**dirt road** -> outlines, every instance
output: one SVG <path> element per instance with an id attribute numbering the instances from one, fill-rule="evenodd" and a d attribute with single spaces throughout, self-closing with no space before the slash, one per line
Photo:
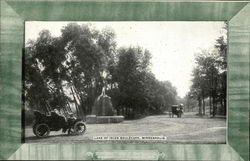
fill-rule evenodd
<path id="1" fill-rule="evenodd" d="M 105 143 L 157 143 L 155 142 L 164 143 L 218 143 L 226 143 L 226 119 L 220 118 L 213 118 L 205 117 L 201 118 L 196 116 L 192 113 L 187 113 L 181 118 L 171 118 L 167 115 L 161 115 L 149 116 L 142 119 L 135 120 L 125 121 L 121 123 L 113 124 L 87 124 L 87 130 L 85 134 L 80 136 L 68 136 L 67 134 L 63 134 L 61 131 L 57 132 L 51 132 L 49 137 L 41 139 L 37 139 L 34 135 L 31 128 L 26 128 L 25 133 L 26 139 L 26 143 Z M 167 139 L 163 141 L 141 140 L 137 140 L 123 141 L 119 140 L 113 141 L 99 141 L 93 140 L 93 136 L 166 136 Z"/>

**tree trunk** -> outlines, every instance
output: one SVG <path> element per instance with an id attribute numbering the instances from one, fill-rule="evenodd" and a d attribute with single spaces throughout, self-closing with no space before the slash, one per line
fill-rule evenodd
<path id="1" fill-rule="evenodd" d="M 128 107 L 125 108 L 126 114 L 127 118 L 128 116 Z"/>
<path id="2" fill-rule="evenodd" d="M 79 110 L 78 107 L 79 109 L 78 105 L 75 95 L 75 93 L 72 87 L 70 88 L 74 99 L 75 105 L 76 114 L 79 118 Z"/>
<path id="3" fill-rule="evenodd" d="M 224 98 L 220 97 L 220 107 L 221 105 L 220 110 L 220 114 L 224 114 L 224 110 L 223 99 Z"/>
<path id="4" fill-rule="evenodd" d="M 91 112 L 89 113 L 93 112 L 87 109 L 86 110 L 86 106 L 84 106 L 84 101 L 80 93 L 76 88 L 74 85 L 73 91 L 74 89 L 74 93 L 76 93 L 76 96 L 77 98 L 80 102 L 79 109 L 81 109 L 81 115 L 86 115 L 88 110 L 89 111 Z"/>
<path id="5" fill-rule="evenodd" d="M 200 98 L 198 98 L 198 102 L 199 110 L 199 115 L 203 114 L 201 112 L 201 103 L 202 103 Z"/>
<path id="6" fill-rule="evenodd" d="M 87 111 L 86 107 L 84 105 L 84 101 L 81 95 L 79 95 L 81 103 L 81 107 L 82 115 L 85 116 L 87 115 Z M 89 113 L 93 112 L 91 111 L 93 109 L 89 109 L 91 110 L 88 112 Z"/>
<path id="7" fill-rule="evenodd" d="M 125 116 L 124 107 L 122 107 L 122 115 Z"/>
<path id="8" fill-rule="evenodd" d="M 46 110 L 45 111 L 46 114 L 50 114 L 50 110 L 48 105 L 46 101 L 45 100 L 44 98 L 43 101 L 41 102 L 43 102 L 42 106 L 45 106 Z M 41 106 L 41 103 L 40 104 Z"/>
<path id="9" fill-rule="evenodd" d="M 203 115 L 205 115 L 205 103 L 204 99 L 205 99 L 203 94 L 202 99 L 202 103 L 203 111 Z"/>
<path id="10" fill-rule="evenodd" d="M 227 113 L 227 107 L 226 98 L 224 98 L 224 115 L 228 114 Z"/>
<path id="11" fill-rule="evenodd" d="M 187 100 L 188 98 L 187 103 L 187 107 L 189 113 L 190 111 L 190 101 L 188 97 Z"/>
<path id="12" fill-rule="evenodd" d="M 213 114 L 212 113 L 212 99 L 211 101 L 212 97 L 211 99 L 211 93 L 210 91 L 209 98 L 209 115 Z"/>
<path id="13" fill-rule="evenodd" d="M 67 101 L 68 106 L 68 110 L 71 114 L 72 112 L 72 111 L 69 101 Z"/>
<path id="14" fill-rule="evenodd" d="M 215 96 L 213 94 L 213 101 L 212 99 L 213 105 L 213 117 L 215 117 L 216 111 L 216 107 Z"/>

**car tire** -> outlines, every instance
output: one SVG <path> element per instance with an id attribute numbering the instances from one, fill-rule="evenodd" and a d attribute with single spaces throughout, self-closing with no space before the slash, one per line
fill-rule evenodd
<path id="1" fill-rule="evenodd" d="M 48 125 L 44 123 L 40 123 L 42 124 L 37 124 L 33 127 L 33 131 L 36 136 L 40 138 L 47 137 L 49 135 L 50 131 L 50 129 Z"/>
<path id="2" fill-rule="evenodd" d="M 79 135 L 80 135 L 84 134 L 86 130 L 86 126 L 84 122 L 82 121 L 77 121 L 74 125 L 74 134 Z"/>

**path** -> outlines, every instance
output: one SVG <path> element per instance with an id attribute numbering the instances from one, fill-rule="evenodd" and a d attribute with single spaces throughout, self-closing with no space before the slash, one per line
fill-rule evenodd
<path id="1" fill-rule="evenodd" d="M 167 115 L 161 115 L 149 116 L 142 119 L 125 121 L 121 123 L 115 124 L 87 124 L 87 130 L 85 134 L 80 136 L 69 136 L 60 132 L 51 132 L 49 137 L 42 139 L 37 139 L 32 132 L 32 128 L 26 128 L 25 135 L 26 133 L 26 142 L 29 143 L 94 143 L 112 142 L 123 143 L 148 143 L 157 141 L 117 141 L 97 141 L 93 140 L 93 136 L 166 136 L 168 140 L 158 142 L 163 143 L 226 143 L 226 119 L 220 118 L 207 118 L 209 117 L 200 118 L 196 116 L 192 113 L 187 113 L 181 118 L 171 118 Z"/>

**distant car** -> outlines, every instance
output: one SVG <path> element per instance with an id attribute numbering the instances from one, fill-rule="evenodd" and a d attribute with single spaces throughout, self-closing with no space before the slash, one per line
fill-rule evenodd
<path id="1" fill-rule="evenodd" d="M 170 117 L 174 117 L 175 114 L 178 118 L 182 118 L 181 117 L 184 112 L 184 108 L 183 104 L 178 104 L 180 105 L 172 105 L 170 110 L 169 113 Z"/>

